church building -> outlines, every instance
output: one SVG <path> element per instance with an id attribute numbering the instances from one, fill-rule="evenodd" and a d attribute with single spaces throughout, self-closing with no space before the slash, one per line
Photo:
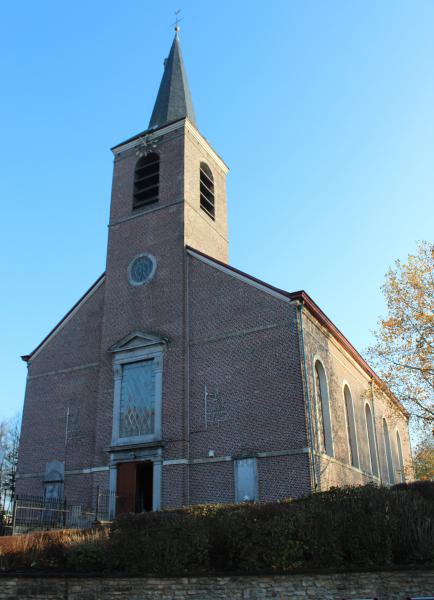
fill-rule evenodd
<path id="1" fill-rule="evenodd" d="M 337 486 L 373 483 L 389 485 L 408 477 L 411 461 L 407 412 L 355 349 L 306 292 L 281 290 L 228 264 L 226 164 L 199 131 L 176 30 L 148 128 L 114 147 L 114 170 L 105 271 L 31 354 L 24 356 L 28 369 L 17 480 L 17 493 L 62 498 L 91 508 L 97 487 L 112 492 L 111 514 L 164 509 L 202 503 L 262 502 L 300 496 Z"/>

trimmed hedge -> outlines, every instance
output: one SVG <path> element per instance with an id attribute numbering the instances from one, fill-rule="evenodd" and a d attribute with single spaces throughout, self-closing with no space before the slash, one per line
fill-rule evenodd
<path id="1" fill-rule="evenodd" d="M 332 570 L 338 569 L 391 567 L 401 565 L 434 564 L 434 482 L 414 482 L 389 489 L 372 486 L 334 489 L 298 500 L 263 504 L 219 505 L 202 505 L 179 510 L 123 515 L 114 521 L 109 532 L 92 532 L 77 534 L 75 540 L 63 543 L 60 536 L 46 534 L 46 544 L 34 545 L 31 551 L 13 552 L 0 542 L 0 568 L 9 570 L 21 568 L 116 572 L 134 575 L 190 575 L 221 573 L 265 573 L 324 568 Z"/>
<path id="2" fill-rule="evenodd" d="M 416 486 L 399 489 L 378 488 L 372 485 L 354 488 L 337 488 L 296 501 L 263 504 L 217 505 L 198 506 L 178 511 L 121 515 L 112 525 L 107 554 L 108 568 L 136 575 L 143 574 L 171 575 L 222 572 L 256 573 L 278 571 L 289 571 L 299 568 L 333 568 L 387 566 L 434 562 L 434 504 L 425 493 L 428 488 L 434 489 L 434 484 L 424 481 L 423 492 Z"/>

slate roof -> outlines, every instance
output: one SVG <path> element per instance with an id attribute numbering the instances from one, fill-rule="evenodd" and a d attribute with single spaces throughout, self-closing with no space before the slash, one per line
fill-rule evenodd
<path id="1" fill-rule="evenodd" d="M 183 62 L 178 33 L 176 33 L 169 55 L 165 62 L 165 66 L 157 97 L 149 124 L 149 129 L 157 128 L 174 121 L 188 117 L 191 122 L 196 126 L 196 119 L 186 72 Z"/>

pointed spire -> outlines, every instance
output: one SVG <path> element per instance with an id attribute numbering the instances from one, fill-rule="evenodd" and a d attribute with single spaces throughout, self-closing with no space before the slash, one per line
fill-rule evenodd
<path id="1" fill-rule="evenodd" d="M 185 69 L 180 46 L 178 32 L 180 27 L 176 26 L 175 29 L 176 33 L 171 48 L 169 55 L 164 64 L 164 72 L 152 114 L 149 124 L 149 129 L 160 127 L 167 123 L 187 117 L 196 126 L 196 119 Z"/>

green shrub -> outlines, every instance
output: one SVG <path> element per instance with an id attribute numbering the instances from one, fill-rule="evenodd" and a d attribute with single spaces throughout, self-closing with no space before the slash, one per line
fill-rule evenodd
<path id="1" fill-rule="evenodd" d="M 434 504 L 432 496 L 433 486 L 424 484 L 406 484 L 388 488 L 369 485 L 361 487 L 337 488 L 298 500 L 263 504 L 215 505 L 196 506 L 180 510 L 121 515 L 112 524 L 110 531 L 104 530 L 50 532 L 0 539 L 0 570 L 37 569 L 120 572 L 135 575 L 169 576 L 212 573 L 258 573 L 322 568 L 339 569 L 382 567 L 416 564 L 434 564 Z"/>
<path id="2" fill-rule="evenodd" d="M 86 542 L 72 547 L 68 553 L 66 563 L 67 567 L 79 572 L 86 571 L 101 571 L 105 566 L 105 547 L 102 543 Z"/>
<path id="3" fill-rule="evenodd" d="M 206 519 L 196 517 L 193 513 L 186 511 L 171 511 L 167 512 L 144 513 L 136 515 L 131 514 L 123 515 L 115 521 L 111 530 L 108 548 L 108 565 L 110 569 L 125 571 L 131 574 L 158 574 L 179 575 L 193 571 L 202 572 L 208 569 L 208 532 L 206 526 Z"/>

